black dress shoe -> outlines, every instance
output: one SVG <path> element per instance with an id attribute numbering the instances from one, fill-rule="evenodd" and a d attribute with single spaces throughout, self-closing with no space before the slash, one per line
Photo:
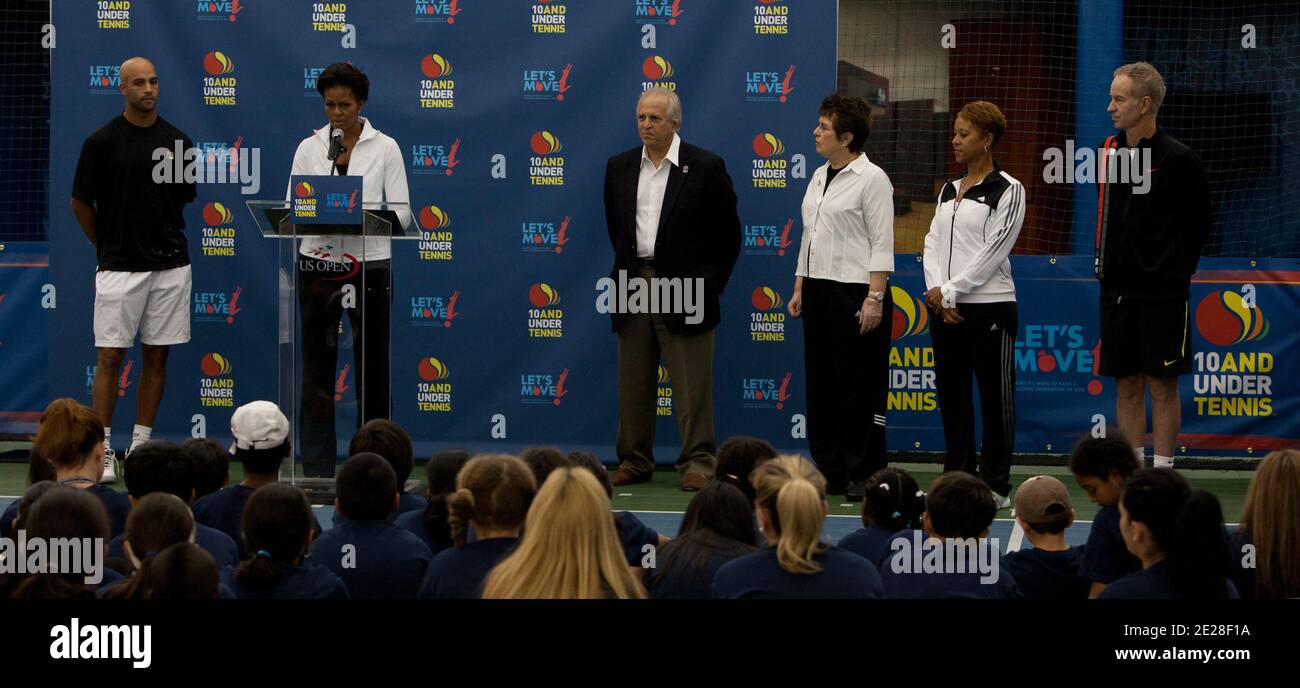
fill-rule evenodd
<path id="1" fill-rule="evenodd" d="M 845 492 L 847 501 L 852 502 L 860 502 L 864 500 L 865 496 L 865 481 L 849 481 Z"/>

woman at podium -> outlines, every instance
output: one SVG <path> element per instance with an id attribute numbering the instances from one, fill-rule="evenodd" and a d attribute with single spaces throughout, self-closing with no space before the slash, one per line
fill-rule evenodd
<path id="1" fill-rule="evenodd" d="M 307 477 L 333 477 L 336 460 L 335 399 L 348 387 L 354 387 L 358 404 L 357 425 L 390 415 L 389 368 L 389 325 L 392 290 L 390 237 L 323 236 L 303 238 L 297 258 L 297 289 L 301 319 L 302 385 L 301 389 L 300 450 Z M 328 123 L 298 145 L 290 175 L 348 175 L 362 177 L 363 203 L 409 203 L 407 180 L 400 149 L 396 141 L 378 130 L 361 114 L 368 98 L 369 81 L 364 73 L 349 63 L 334 63 L 318 76 L 317 89 L 322 97 Z M 339 319 L 346 310 L 352 328 L 354 357 L 349 371 L 338 366 Z M 404 225 L 411 223 L 409 210 L 403 208 L 397 216 Z"/>

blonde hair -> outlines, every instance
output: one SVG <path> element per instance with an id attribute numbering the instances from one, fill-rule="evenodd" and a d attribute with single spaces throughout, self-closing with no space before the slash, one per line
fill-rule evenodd
<path id="1" fill-rule="evenodd" d="M 552 472 L 538 492 L 528 513 L 522 538 L 515 551 L 494 568 L 485 580 L 483 597 L 503 599 L 593 599 L 613 596 L 620 599 L 647 597 L 642 584 L 632 576 L 616 532 L 609 499 L 596 477 L 584 468 L 562 467 Z"/>
<path id="2" fill-rule="evenodd" d="M 1271 452 L 1261 461 L 1252 477 L 1243 505 L 1240 528 L 1248 532 L 1256 552 L 1255 587 L 1257 598 L 1285 598 L 1300 597 L 1300 496 L 1300 452 L 1292 448 Z"/>
<path id="3" fill-rule="evenodd" d="M 754 469 L 750 477 L 756 493 L 755 506 L 766 511 L 778 536 L 777 551 L 778 562 L 784 571 L 794 574 L 813 574 L 821 571 L 822 567 L 813 557 L 827 550 L 829 545 L 821 541 L 821 532 L 825 516 L 826 480 L 812 463 L 800 456 L 782 455 L 761 464 Z"/>
<path id="4" fill-rule="evenodd" d="M 1135 98 L 1151 97 L 1151 114 L 1156 116 L 1165 96 L 1166 88 L 1162 75 L 1154 66 L 1146 62 L 1136 62 L 1121 66 L 1115 70 L 1113 76 L 1128 76 L 1133 82 L 1133 94 Z"/>
<path id="5" fill-rule="evenodd" d="M 468 528 L 470 519 L 487 528 L 517 530 L 523 523 L 536 489 L 536 484 L 530 468 L 521 459 L 508 455 L 480 455 L 469 460 L 458 473 L 456 483 L 458 489 L 447 496 L 448 523 L 453 542 L 458 548 L 468 542 Z"/>

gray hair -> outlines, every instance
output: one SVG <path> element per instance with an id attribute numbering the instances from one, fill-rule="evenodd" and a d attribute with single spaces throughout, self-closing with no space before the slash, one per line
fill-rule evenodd
<path id="1" fill-rule="evenodd" d="M 682 108 L 680 99 L 675 92 L 661 87 L 654 87 L 643 92 L 638 99 L 637 106 L 638 112 L 642 103 L 648 96 L 657 95 L 667 98 L 667 115 L 669 120 L 680 124 L 682 119 Z"/>
<path id="2" fill-rule="evenodd" d="M 1128 76 L 1133 82 L 1133 93 L 1136 98 L 1151 97 L 1151 110 L 1153 115 L 1157 114 L 1166 93 L 1166 89 L 1163 77 L 1154 66 L 1146 62 L 1137 62 L 1126 64 L 1116 69 L 1113 76 Z"/>

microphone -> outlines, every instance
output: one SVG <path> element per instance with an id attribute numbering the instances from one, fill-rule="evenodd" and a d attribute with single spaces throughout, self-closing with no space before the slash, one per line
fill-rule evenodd
<path id="1" fill-rule="evenodd" d="M 343 143 L 343 138 L 344 134 L 342 130 L 336 128 L 331 131 L 331 142 L 328 153 L 327 158 L 331 162 L 337 159 L 342 153 L 346 152 L 347 148 Z"/>

